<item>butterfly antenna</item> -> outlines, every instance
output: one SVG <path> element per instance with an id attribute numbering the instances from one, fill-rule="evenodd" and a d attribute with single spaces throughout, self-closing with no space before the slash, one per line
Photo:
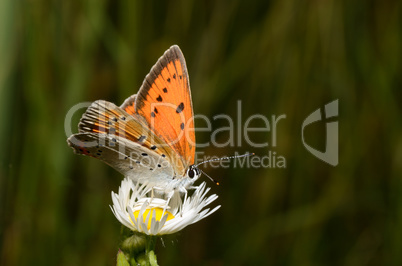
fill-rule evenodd
<path id="1" fill-rule="evenodd" d="M 214 161 L 219 161 L 227 159 L 239 158 L 243 157 L 252 156 L 256 154 L 254 153 L 247 153 L 247 154 L 231 156 L 224 157 L 211 159 L 206 161 L 204 161 L 194 166 L 196 167 L 200 166 L 199 165 Z M 219 182 L 214 179 L 208 175 L 203 171 L 200 168 L 199 170 L 213 182 L 217 185 L 219 185 Z"/>
<path id="2" fill-rule="evenodd" d="M 219 185 L 219 182 L 214 179 L 208 175 L 203 171 L 200 169 L 199 170 L 205 175 L 213 182 L 217 185 Z"/>
<path id="3" fill-rule="evenodd" d="M 230 156 L 218 158 L 211 159 L 206 161 L 204 161 L 194 166 L 197 167 L 202 164 L 209 163 L 207 162 L 219 161 L 227 159 L 231 159 L 238 158 L 246 157 L 255 155 L 255 153 L 246 153 L 248 154 L 238 155 Z"/>

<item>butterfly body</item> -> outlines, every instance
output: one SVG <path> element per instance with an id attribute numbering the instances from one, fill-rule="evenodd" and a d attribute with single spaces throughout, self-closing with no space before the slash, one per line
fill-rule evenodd
<path id="1" fill-rule="evenodd" d="M 108 164 L 123 174 L 141 183 L 145 183 L 164 193 L 171 194 L 176 191 L 185 192 L 200 175 L 200 171 L 194 166 L 195 148 L 195 140 L 192 103 L 187 70 L 183 54 L 177 45 L 175 45 L 168 49 L 152 68 L 150 72 L 146 77 L 138 93 L 129 97 L 120 107 L 101 99 L 91 104 L 81 118 L 79 125 L 79 133 L 69 137 L 67 141 L 76 153 L 97 158 Z"/>

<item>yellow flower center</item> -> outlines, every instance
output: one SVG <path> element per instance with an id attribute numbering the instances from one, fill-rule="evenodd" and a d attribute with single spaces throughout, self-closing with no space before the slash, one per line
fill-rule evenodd
<path id="1" fill-rule="evenodd" d="M 163 208 L 155 207 L 157 208 L 146 209 L 143 214 L 143 220 L 145 224 L 146 217 L 147 217 L 149 212 L 151 211 L 147 226 L 148 230 L 151 228 L 151 223 L 153 216 L 153 212 L 155 209 L 155 219 L 156 221 L 160 221 L 162 217 L 163 212 Z M 167 221 L 168 221 L 176 217 L 169 212 L 166 209 L 164 215 L 168 214 Z M 133 212 L 136 221 L 138 221 L 138 215 L 139 217 L 140 210 L 137 210 Z"/>

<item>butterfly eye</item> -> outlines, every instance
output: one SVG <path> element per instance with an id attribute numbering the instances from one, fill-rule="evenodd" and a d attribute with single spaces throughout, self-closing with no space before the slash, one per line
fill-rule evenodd
<path id="1" fill-rule="evenodd" d="M 198 169 L 196 168 L 190 167 L 188 170 L 187 174 L 189 178 L 199 177 L 200 173 Z"/>
<path id="2" fill-rule="evenodd" d="M 188 174 L 189 177 L 192 178 L 195 176 L 195 170 L 193 169 L 189 169 Z"/>

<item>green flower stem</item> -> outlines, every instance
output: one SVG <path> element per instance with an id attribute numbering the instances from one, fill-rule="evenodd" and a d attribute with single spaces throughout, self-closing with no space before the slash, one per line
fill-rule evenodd
<path id="1" fill-rule="evenodd" d="M 147 236 L 148 241 L 147 244 L 147 248 L 146 252 L 148 259 L 149 262 L 151 266 L 158 266 L 157 261 L 156 255 L 155 255 L 154 251 L 156 243 L 156 236 Z"/>
<path id="2" fill-rule="evenodd" d="M 122 231 L 123 241 L 121 242 L 120 247 L 117 258 L 117 265 L 120 266 L 134 265 L 153 266 L 158 266 L 157 259 L 154 251 L 156 242 L 156 236 L 151 236 L 144 234 L 132 231 L 124 227 L 123 226 Z"/>

